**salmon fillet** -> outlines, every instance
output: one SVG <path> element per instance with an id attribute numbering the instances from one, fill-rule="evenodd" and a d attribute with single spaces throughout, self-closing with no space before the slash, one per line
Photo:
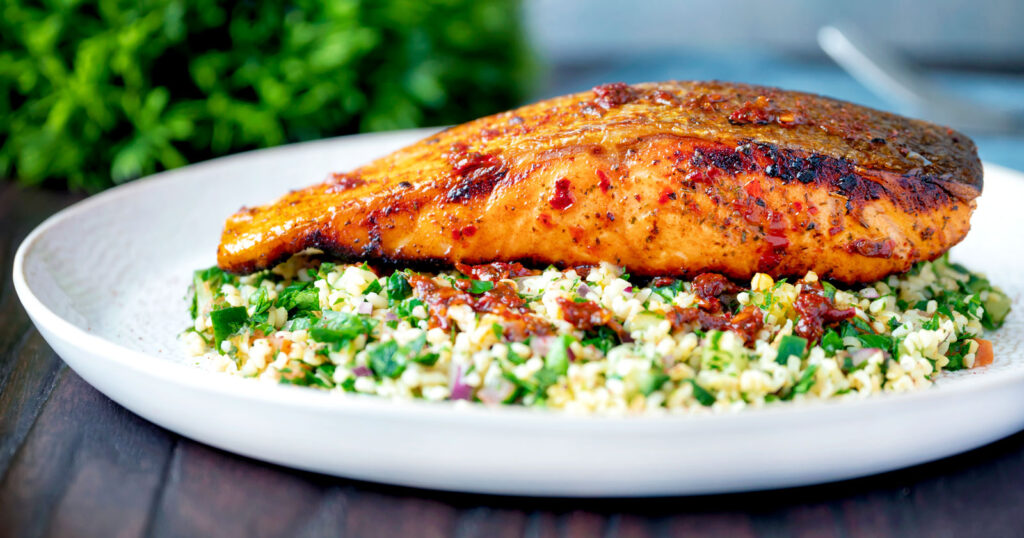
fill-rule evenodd
<path id="1" fill-rule="evenodd" d="M 820 96 L 765 87 L 719 82 L 666 82 L 631 85 L 612 83 L 581 93 L 550 99 L 453 127 L 355 170 L 331 175 L 324 183 L 290 193 L 269 205 L 242 209 L 227 220 L 217 257 L 220 267 L 238 274 L 268 268 L 305 249 L 316 248 L 347 261 L 363 260 L 405 266 L 447 266 L 498 261 L 565 267 L 611 262 L 636 275 L 684 277 L 711 271 L 744 280 L 761 271 L 777 277 L 816 272 L 821 276 L 848 283 L 873 281 L 939 256 L 964 237 L 982 185 L 982 169 L 972 140 L 955 130 Z"/>

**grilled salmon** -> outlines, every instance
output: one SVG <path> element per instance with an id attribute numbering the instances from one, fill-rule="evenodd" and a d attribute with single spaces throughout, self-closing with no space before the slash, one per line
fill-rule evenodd
<path id="1" fill-rule="evenodd" d="M 220 267 L 239 274 L 269 268 L 295 253 L 314 247 L 347 261 L 360 260 L 414 266 L 516 261 L 532 265 L 585 266 L 605 261 L 619 265 L 635 275 L 684 277 L 711 271 L 744 280 L 761 271 L 777 277 L 815 272 L 821 276 L 848 283 L 873 281 L 939 256 L 964 237 L 982 185 L 982 169 L 972 140 L 952 129 L 816 95 L 766 87 L 720 82 L 666 82 L 629 85 L 614 82 L 582 93 L 550 99 L 453 127 L 355 170 L 332 174 L 323 183 L 293 192 L 266 206 L 242 209 L 228 219 L 217 254 Z"/>

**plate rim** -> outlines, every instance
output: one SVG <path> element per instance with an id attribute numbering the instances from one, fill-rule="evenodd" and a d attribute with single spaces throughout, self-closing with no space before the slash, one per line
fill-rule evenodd
<path id="1" fill-rule="evenodd" d="M 26 261 L 38 241 L 61 222 L 127 196 L 168 183 L 202 168 L 221 166 L 257 155 L 261 156 L 358 139 L 405 137 L 436 132 L 438 127 L 348 135 L 248 151 L 217 158 L 158 173 L 118 186 L 75 203 L 53 214 L 33 229 L 20 244 L 15 254 L 12 270 L 15 293 L 34 323 L 45 327 L 70 344 L 113 363 L 159 381 L 177 384 L 182 388 L 218 393 L 226 397 L 338 413 L 372 413 L 391 418 L 428 418 L 447 422 L 485 418 L 511 421 L 510 425 L 527 425 L 531 427 L 590 428 L 595 424 L 613 428 L 616 433 L 662 430 L 666 425 L 705 429 L 733 428 L 736 423 L 767 424 L 768 417 L 783 421 L 804 418 L 810 412 L 825 412 L 838 414 L 868 412 L 873 409 L 958 397 L 962 394 L 1024 382 L 1024 368 L 992 375 L 977 374 L 950 385 L 895 394 L 891 393 L 875 394 L 856 400 L 817 400 L 787 403 L 747 409 L 693 413 L 622 414 L 614 415 L 603 413 L 585 414 L 501 405 L 493 407 L 475 403 L 419 401 L 387 398 L 378 396 L 342 394 L 266 383 L 203 370 L 180 361 L 160 357 L 129 348 L 90 332 L 65 319 L 48 307 L 33 291 L 25 271 Z M 1024 172 L 985 162 L 983 169 L 1024 179 Z"/>

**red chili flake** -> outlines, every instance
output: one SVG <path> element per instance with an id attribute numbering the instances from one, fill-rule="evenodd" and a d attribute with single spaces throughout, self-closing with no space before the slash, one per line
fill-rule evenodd
<path id="1" fill-rule="evenodd" d="M 362 185 L 367 182 L 357 176 L 345 173 L 332 173 L 328 179 L 327 183 L 330 185 L 326 191 L 328 193 L 333 193 L 345 191 Z"/>
<path id="2" fill-rule="evenodd" d="M 459 240 L 473 236 L 476 233 L 477 229 L 474 225 L 468 225 L 460 229 L 453 230 L 452 234 L 454 239 Z"/>
<path id="3" fill-rule="evenodd" d="M 780 232 L 786 229 L 785 223 L 783 221 L 781 213 L 773 212 L 769 212 L 769 223 L 768 227 L 769 231 L 776 232 Z"/>
<path id="4" fill-rule="evenodd" d="M 458 143 L 452 145 L 447 156 L 450 165 L 454 174 L 461 177 L 467 176 L 472 172 L 480 168 L 497 167 L 501 164 L 497 157 L 489 154 L 483 154 L 476 152 L 469 152 L 468 147 L 464 144 Z"/>
<path id="5" fill-rule="evenodd" d="M 757 97 L 755 101 L 746 101 L 729 115 L 728 120 L 732 125 L 742 125 L 749 124 L 764 125 L 773 122 L 783 127 L 790 127 L 801 124 L 806 123 L 805 118 L 799 114 L 791 111 L 776 108 L 767 97 L 762 95 Z"/>
<path id="6" fill-rule="evenodd" d="M 724 102 L 725 98 L 719 94 L 701 94 L 701 95 L 691 98 L 687 101 L 686 106 L 692 109 L 701 109 L 707 112 L 716 112 L 718 108 L 718 103 Z"/>
<path id="7" fill-rule="evenodd" d="M 834 226 L 829 229 L 829 232 L 830 236 L 834 236 L 842 232 L 844 227 L 840 226 Z"/>
<path id="8" fill-rule="evenodd" d="M 607 193 L 611 188 L 611 184 L 605 172 L 601 170 L 597 170 L 597 175 L 599 179 L 599 187 L 603 193 Z"/>
<path id="9" fill-rule="evenodd" d="M 819 211 L 817 207 L 812 205 L 808 207 L 808 212 L 812 215 L 817 215 Z"/>
<path id="10" fill-rule="evenodd" d="M 750 196 L 757 198 L 762 198 L 762 191 L 761 186 L 758 180 L 754 179 L 746 184 L 744 187 L 745 192 Z"/>
<path id="11" fill-rule="evenodd" d="M 787 237 L 774 235 L 769 234 L 765 236 L 765 241 L 775 249 L 783 249 L 789 246 L 790 242 Z"/>
<path id="12" fill-rule="evenodd" d="M 792 206 L 794 213 L 798 213 L 802 211 L 803 207 L 801 202 L 794 202 Z"/>
<path id="13" fill-rule="evenodd" d="M 575 202 L 575 198 L 570 190 L 571 186 L 571 182 L 565 177 L 556 181 L 555 188 L 555 192 L 549 200 L 549 204 L 553 209 L 560 210 L 564 210 L 572 206 Z"/>
<path id="14" fill-rule="evenodd" d="M 671 200 L 676 200 L 676 193 L 668 187 L 664 187 L 661 192 L 658 201 L 659 204 L 664 204 Z"/>
<path id="15" fill-rule="evenodd" d="M 585 233 L 584 229 L 580 226 L 573 226 L 569 228 L 570 234 L 574 243 L 582 243 L 585 238 Z"/>
<path id="16" fill-rule="evenodd" d="M 607 110 L 631 102 L 637 98 L 637 93 L 627 84 L 619 82 L 597 86 L 593 88 L 595 95 L 595 104 Z"/>
<path id="17" fill-rule="evenodd" d="M 758 265 L 758 270 L 762 272 L 769 271 L 777 266 L 781 261 L 783 251 L 781 251 L 770 247 L 763 250 L 759 258 Z"/>
<path id="18" fill-rule="evenodd" d="M 656 102 L 663 105 L 673 105 L 677 104 L 676 96 L 669 92 L 662 90 L 657 90 L 651 93 L 651 98 Z"/>
<path id="19" fill-rule="evenodd" d="M 538 219 L 544 226 L 548 227 L 552 227 L 553 223 L 550 215 L 544 213 L 538 214 Z"/>
<path id="20" fill-rule="evenodd" d="M 866 257 L 883 258 L 890 258 L 896 243 L 891 239 L 887 239 L 880 241 L 875 241 L 864 239 L 857 239 L 847 245 L 847 252 L 859 254 Z"/>
<path id="21" fill-rule="evenodd" d="M 703 171 L 697 170 L 690 171 L 685 177 L 684 180 L 687 183 L 709 183 L 709 180 L 707 176 Z"/>
<path id="22" fill-rule="evenodd" d="M 639 194 L 635 194 L 634 197 L 638 202 L 641 201 L 641 195 Z"/>

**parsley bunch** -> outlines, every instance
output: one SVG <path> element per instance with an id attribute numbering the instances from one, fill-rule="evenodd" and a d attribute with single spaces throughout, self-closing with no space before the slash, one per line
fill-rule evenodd
<path id="1" fill-rule="evenodd" d="M 223 3 L 205 0 L 9 0 L 0 7 L 0 175 L 27 184 L 64 183 L 73 190 L 96 191 L 149 173 L 232 152 L 347 133 L 454 123 L 507 108 L 522 98 L 530 68 L 519 23 L 519 1 L 427 0 L 252 1 Z"/>

